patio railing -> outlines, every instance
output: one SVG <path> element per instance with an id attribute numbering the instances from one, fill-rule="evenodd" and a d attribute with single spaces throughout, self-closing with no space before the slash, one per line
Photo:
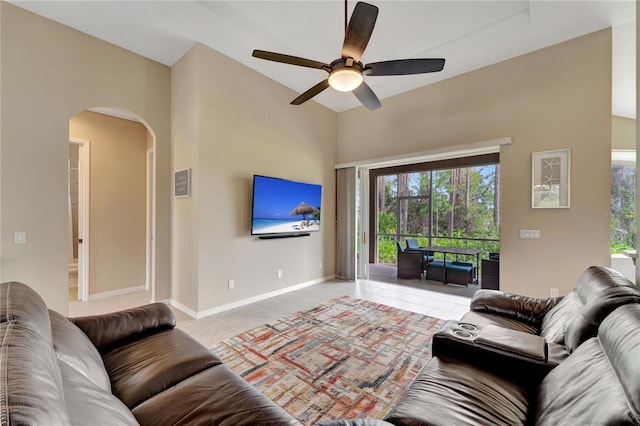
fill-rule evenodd
<path id="1" fill-rule="evenodd" d="M 420 236 L 410 235 L 401 235 L 399 238 L 395 235 L 388 235 L 378 234 L 378 258 L 376 263 L 396 264 L 397 260 L 397 253 L 396 240 L 401 242 L 404 248 L 406 238 L 414 238 L 418 240 L 419 246 L 441 246 L 463 248 L 472 248 L 481 250 L 480 255 L 480 259 L 485 259 L 489 257 L 489 253 L 499 252 L 499 239 L 494 239 L 463 237 L 431 237 L 431 243 L 429 243 L 429 238 Z M 467 257 L 464 261 L 472 262 L 478 269 L 478 272 L 481 273 L 480 269 L 481 265 L 476 265 L 475 258 Z M 436 258 L 443 255 L 436 253 Z"/>

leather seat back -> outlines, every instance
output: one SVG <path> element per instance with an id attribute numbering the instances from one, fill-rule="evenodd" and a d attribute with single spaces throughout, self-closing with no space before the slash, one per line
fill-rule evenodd
<path id="1" fill-rule="evenodd" d="M 37 293 L 24 284 L 14 282 L 0 283 L 0 360 L 0 423 L 10 425 L 70 424 L 64 395 L 61 371 L 51 343 L 52 339 L 48 310 L 45 303 Z"/>
<path id="2" fill-rule="evenodd" d="M 47 343 L 51 343 L 52 339 L 51 328 L 49 317 L 49 312 L 46 304 L 39 294 L 26 285 L 18 282 L 5 282 L 0 285 L 0 318 L 0 322 L 16 321 L 27 322 L 31 324 L 33 329 L 39 333 L 45 339 Z"/>
<path id="3" fill-rule="evenodd" d="M 565 346 L 570 353 L 586 340 L 596 335 L 599 326 L 606 317 L 618 307 L 630 303 L 640 303 L 640 289 L 634 287 L 624 286 L 606 288 L 599 292 L 590 299 L 577 313 L 567 328 L 565 339 Z"/>
<path id="4" fill-rule="evenodd" d="M 576 424 L 597 424 L 636 425 L 640 424 L 640 332 L 640 304 L 633 303 L 621 306 L 606 317 L 599 328 L 597 337 L 593 337 L 582 344 L 564 361 L 547 375 L 540 385 L 538 396 L 533 414 L 534 418 L 532 423 L 538 425 Z"/>
<path id="5" fill-rule="evenodd" d="M 590 266 L 581 274 L 577 281 L 575 289 L 567 295 L 553 308 L 543 318 L 540 335 L 546 339 L 549 343 L 565 344 L 565 336 L 569 326 L 585 305 L 595 298 L 604 290 L 614 287 L 633 287 L 634 285 L 619 272 L 610 268 L 599 266 Z M 584 341 L 585 337 L 590 337 L 596 334 L 594 329 L 580 338 L 579 341 Z M 598 322 L 595 326 L 597 330 Z"/>

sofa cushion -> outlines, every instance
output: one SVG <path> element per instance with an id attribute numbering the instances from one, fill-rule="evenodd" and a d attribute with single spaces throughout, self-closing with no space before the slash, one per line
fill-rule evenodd
<path id="1" fill-rule="evenodd" d="M 223 363 L 214 354 L 178 328 L 158 332 L 116 348 L 103 355 L 104 364 L 110 376 L 113 394 L 119 398 L 131 409 L 145 400 L 210 367 Z"/>
<path id="2" fill-rule="evenodd" d="M 528 323 L 539 330 L 547 313 L 557 305 L 558 300 L 555 298 L 537 298 L 494 290 L 482 289 L 476 291 L 470 303 L 470 310 L 481 313 L 493 313 L 514 318 L 520 321 Z"/>
<path id="3" fill-rule="evenodd" d="M 41 334 L 47 342 L 51 342 L 51 330 L 49 320 L 49 314 L 46 304 L 39 294 L 26 285 L 18 282 L 4 282 L 0 287 L 0 322 L 5 322 L 15 320 L 28 322 L 33 325 L 33 330 Z"/>
<path id="4" fill-rule="evenodd" d="M 529 402 L 533 396 L 532 391 L 520 386 L 512 381 L 460 361 L 444 357 L 433 357 L 407 391 L 398 405 L 384 419 L 396 425 L 460 425 L 465 424 L 522 425 L 526 423 L 529 407 Z"/>
<path id="5" fill-rule="evenodd" d="M 554 307 L 548 311 L 543 320 L 540 335 L 549 343 L 564 344 L 566 328 L 577 314 L 583 305 L 576 291 L 574 290 L 568 294 Z"/>
<path id="6" fill-rule="evenodd" d="M 640 304 L 634 303 L 625 305 L 618 308 L 605 319 L 598 330 L 598 339 L 606 354 L 610 365 L 621 385 L 627 398 L 628 405 L 630 409 L 630 414 L 640 425 L 640 334 L 639 330 L 640 324 Z"/>
<path id="7" fill-rule="evenodd" d="M 116 425 L 120 426 L 139 425 L 129 409 L 118 399 L 109 392 L 98 386 L 85 375 L 63 361 L 59 361 L 62 374 L 62 380 L 68 412 L 72 425 L 86 425 L 90 422 L 91 426 L 111 426 Z"/>
<path id="8" fill-rule="evenodd" d="M 637 329 L 640 322 L 640 304 L 629 304 L 618 308 L 605 319 L 599 329 L 597 337 L 593 337 L 582 344 L 564 361 L 547 375 L 541 384 L 536 405 L 535 425 L 580 424 L 607 425 L 640 424 L 640 344 L 640 334 Z"/>
<path id="9" fill-rule="evenodd" d="M 90 340 L 81 330 L 60 314 L 50 310 L 49 313 L 51 321 L 52 339 L 54 350 L 58 359 L 64 362 L 75 369 L 105 391 L 111 393 L 111 389 L 110 380 L 101 357 L 97 350 Z"/>
<path id="10" fill-rule="evenodd" d="M 133 340 L 152 334 L 160 330 L 165 330 L 175 327 L 176 322 L 174 314 L 165 303 L 154 303 L 134 308 L 107 314 L 73 318 L 69 319 L 86 334 L 102 355 L 112 348 Z"/>
<path id="11" fill-rule="evenodd" d="M 588 304 L 596 298 L 602 297 L 601 292 L 610 288 L 623 287 L 633 287 L 633 284 L 620 273 L 610 268 L 598 266 L 590 266 L 580 275 L 576 283 L 575 289 L 566 296 L 552 309 L 545 315 L 542 325 L 541 334 L 548 342 L 553 343 L 565 344 L 565 337 L 568 327 L 580 313 L 583 306 Z M 583 330 L 586 334 L 579 338 L 575 332 L 579 327 L 578 322 L 574 327 L 574 338 L 578 337 L 574 343 L 575 345 L 594 335 L 593 330 Z"/>
<path id="12" fill-rule="evenodd" d="M 607 288 L 621 286 L 632 286 L 634 285 L 619 272 L 611 268 L 600 266 L 589 266 L 578 278 L 575 289 L 583 304 L 588 303 L 591 298 L 601 291 Z"/>
<path id="13" fill-rule="evenodd" d="M 239 377 L 224 364 L 220 364 L 207 369 L 164 391 L 145 401 L 132 410 L 141 425 L 191 425 L 198 424 L 239 426 L 246 425 L 301 425 L 293 417 Z"/>
<path id="14" fill-rule="evenodd" d="M 618 307 L 630 303 L 640 303 L 640 289 L 634 287 L 624 286 L 617 286 L 604 289 L 595 295 L 579 310 L 566 329 L 565 344 L 569 352 L 573 351 L 583 342 L 597 334 L 598 328 L 604 319 L 614 310 Z"/>
<path id="15" fill-rule="evenodd" d="M 496 313 L 490 313 L 470 311 L 463 315 L 460 322 L 473 324 L 479 327 L 490 324 L 499 326 L 531 334 L 538 334 L 538 329 L 533 325 L 527 322 L 524 322 L 514 318 Z"/>
<path id="16" fill-rule="evenodd" d="M 65 402 L 59 365 L 50 343 L 44 339 L 41 333 L 22 321 L 10 321 L 0 323 L 0 379 L 0 423 L 4 425 L 66 425 L 70 423 Z M 47 329 L 51 329 L 47 322 Z"/>

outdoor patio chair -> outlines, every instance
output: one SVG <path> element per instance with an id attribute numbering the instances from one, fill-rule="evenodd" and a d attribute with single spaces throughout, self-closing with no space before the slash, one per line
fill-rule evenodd
<path id="1" fill-rule="evenodd" d="M 405 250 L 400 242 L 397 241 L 397 278 L 412 279 L 417 278 L 422 279 L 422 274 L 424 270 L 424 264 L 422 252 L 418 250 Z"/>
<path id="2" fill-rule="evenodd" d="M 416 250 L 420 250 L 420 247 L 418 241 L 414 238 L 410 238 L 412 239 L 407 239 L 405 240 L 407 249 L 415 251 Z M 424 269 L 426 269 L 426 264 L 434 260 L 434 253 L 430 251 L 422 251 L 421 249 L 421 251 L 423 255 L 423 261 L 425 264 Z"/>

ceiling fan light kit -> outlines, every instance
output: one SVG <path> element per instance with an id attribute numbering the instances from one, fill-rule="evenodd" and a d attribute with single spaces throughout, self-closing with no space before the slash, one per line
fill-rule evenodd
<path id="1" fill-rule="evenodd" d="M 341 57 L 330 64 L 293 56 L 260 50 L 254 50 L 252 56 L 262 59 L 310 68 L 320 69 L 329 73 L 328 78 L 320 82 L 293 100 L 291 104 L 300 105 L 330 87 L 343 92 L 351 91 L 368 110 L 380 109 L 381 103 L 375 94 L 363 79 L 363 74 L 370 76 L 381 76 L 419 74 L 442 71 L 446 60 L 440 58 L 436 59 L 411 59 L 384 61 L 364 65 L 360 60 L 372 34 L 378 14 L 378 7 L 362 2 L 358 2 L 346 28 Z M 346 8 L 347 0 L 345 0 L 345 22 L 346 20 Z"/>
<path id="2" fill-rule="evenodd" d="M 352 68 L 341 68 L 331 72 L 328 79 L 330 86 L 336 90 L 343 92 L 348 92 L 357 88 L 363 81 L 362 73 Z"/>

